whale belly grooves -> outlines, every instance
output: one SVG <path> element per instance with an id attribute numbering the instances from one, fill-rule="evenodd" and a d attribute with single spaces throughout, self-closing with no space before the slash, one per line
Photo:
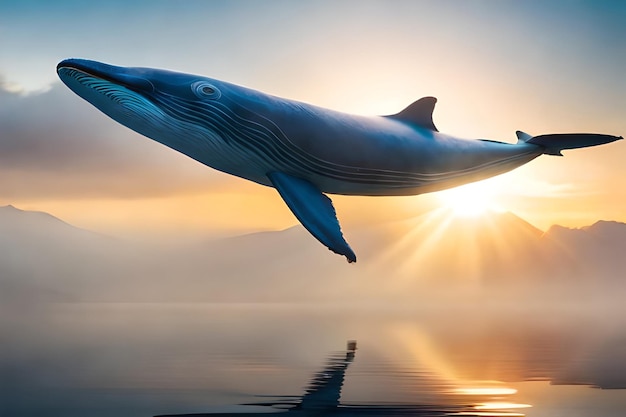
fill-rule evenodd
<path id="1" fill-rule="evenodd" d="M 491 172 L 501 173 L 514 168 L 541 154 L 537 145 L 515 145 L 500 143 L 486 144 L 476 140 L 457 139 L 428 129 L 391 118 L 378 116 L 370 117 L 349 115 L 298 103 L 294 113 L 261 114 L 268 109 L 258 108 L 245 109 L 247 117 L 253 117 L 258 126 L 264 125 L 273 139 L 274 160 L 286 162 L 281 165 L 276 164 L 273 170 L 302 178 L 316 185 L 321 191 L 331 194 L 380 196 L 391 195 L 413 195 L 458 185 L 461 177 L 476 177 L 472 181 L 484 178 Z"/>
<path id="2" fill-rule="evenodd" d="M 404 173 L 402 181 L 386 176 L 381 176 L 370 179 L 366 182 L 339 180 L 335 178 L 319 177 L 312 180 L 322 191 L 330 194 L 374 196 L 406 196 L 415 195 L 442 190 L 467 183 L 481 180 L 496 175 L 507 172 L 536 158 L 541 152 L 529 151 L 525 153 L 487 163 L 475 168 L 448 171 L 435 174 Z"/>
<path id="3" fill-rule="evenodd" d="M 513 169 L 539 156 L 542 152 L 540 147 L 528 144 L 515 145 L 499 142 L 487 143 L 477 140 L 468 140 L 453 138 L 443 135 L 412 128 L 391 134 L 372 137 L 366 132 L 352 137 L 352 152 L 361 154 L 357 157 L 346 155 L 350 153 L 347 147 L 340 155 L 344 158 L 328 156 L 327 145 L 329 140 L 319 137 L 316 146 L 310 146 L 305 150 L 299 150 L 308 154 L 308 160 L 302 166 L 308 168 L 306 179 L 314 183 L 324 192 L 332 194 L 378 196 L 401 195 L 414 195 L 443 189 L 469 182 L 475 181 Z M 358 147 L 359 143 L 366 143 L 365 147 Z M 302 170 L 291 175 L 302 175 Z M 334 132 L 340 137 L 340 132 Z"/>

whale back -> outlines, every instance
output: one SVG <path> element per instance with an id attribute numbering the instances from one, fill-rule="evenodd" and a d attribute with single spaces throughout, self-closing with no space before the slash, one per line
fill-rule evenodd
<path id="1" fill-rule="evenodd" d="M 386 117 L 398 120 L 412 124 L 422 128 L 428 129 L 439 133 L 439 131 L 434 124 L 432 116 L 437 99 L 434 97 L 423 97 L 413 103 L 400 112 Z"/>

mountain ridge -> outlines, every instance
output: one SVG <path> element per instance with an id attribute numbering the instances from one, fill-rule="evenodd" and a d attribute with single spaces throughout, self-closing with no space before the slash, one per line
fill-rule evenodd
<path id="1" fill-rule="evenodd" d="M 508 218 L 522 225 L 532 233 L 543 236 L 547 236 L 556 231 L 577 232 L 585 232 L 599 235 L 606 232 L 607 227 L 617 228 L 622 233 L 626 235 L 626 223 L 614 220 L 596 220 L 593 224 L 576 227 L 572 227 L 554 224 L 544 231 L 535 226 L 527 220 L 510 211 L 501 212 L 489 211 L 476 216 L 467 217 L 451 214 L 451 209 L 439 209 L 443 212 L 453 218 L 456 225 L 464 224 L 468 228 L 475 228 L 477 222 L 482 222 L 491 218 Z M 88 229 L 76 226 L 50 213 L 44 211 L 20 209 L 11 204 L 0 206 L 0 221 L 6 221 L 8 216 L 12 216 L 7 220 L 20 219 L 37 219 L 50 221 L 57 224 L 61 224 L 67 227 L 100 236 L 117 239 L 118 238 Z M 255 238 L 277 234 L 292 233 L 299 228 L 297 224 L 283 229 L 256 231 L 219 238 L 218 240 L 230 241 L 248 238 Z M 427 213 L 405 219 L 381 222 L 374 225 L 387 225 L 397 223 L 408 223 L 423 219 L 427 216 L 440 210 L 435 210 Z"/>
<path id="2" fill-rule="evenodd" d="M 0 298 L 7 297 L 5 289 L 10 288 L 12 292 L 54 294 L 55 299 L 91 301 L 218 301 L 227 302 L 344 300 L 407 299 L 421 295 L 434 298 L 453 295 L 480 294 L 493 298 L 498 291 L 534 294 L 535 299 L 550 292 L 558 294 L 575 291 L 585 295 L 612 291 L 610 286 L 621 285 L 620 272 L 626 265 L 619 248 L 626 247 L 626 223 L 611 221 L 600 221 L 583 228 L 552 227 L 545 233 L 513 213 L 488 214 L 470 219 L 452 216 L 449 210 L 439 210 L 409 219 L 345 228 L 360 259 L 356 265 L 350 265 L 327 251 L 299 225 L 282 230 L 253 233 L 182 246 L 159 246 L 99 238 L 99 234 L 79 229 L 46 213 L 34 213 L 7 205 L 0 208 Z M 8 222 L 8 217 L 29 218 L 22 222 Z M 81 237 L 75 239 L 76 229 Z"/>
<path id="3" fill-rule="evenodd" d="M 44 228 L 48 232 L 52 229 L 56 231 L 60 231 L 64 229 L 73 233 L 87 235 L 98 236 L 102 238 L 111 238 L 111 237 L 98 232 L 78 227 L 51 214 L 43 211 L 26 210 L 20 209 L 10 204 L 4 206 L 0 206 L 0 227 L 5 232 L 12 230 L 10 229 L 25 231 L 27 227 L 34 226 Z M 32 229 L 28 232 L 34 232 Z"/>

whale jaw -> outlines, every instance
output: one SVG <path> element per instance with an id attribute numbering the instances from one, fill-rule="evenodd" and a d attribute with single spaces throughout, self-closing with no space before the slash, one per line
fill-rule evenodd
<path id="1" fill-rule="evenodd" d="M 215 147 L 225 142 L 218 133 L 204 126 L 188 122 L 167 111 L 167 106 L 172 106 L 171 101 L 178 99 L 175 91 L 161 91 L 155 87 L 150 76 L 165 78 L 171 76 L 190 79 L 189 75 L 141 68 L 128 68 L 112 66 L 91 61 L 71 59 L 63 61 L 57 65 L 57 72 L 61 80 L 75 93 L 114 120 L 138 133 L 165 145 L 207 165 L 223 171 L 214 163 L 219 150 Z"/>
<path id="2" fill-rule="evenodd" d="M 116 121 L 140 133 L 150 137 L 155 135 L 155 127 L 163 125 L 166 115 L 145 95 L 154 88 L 149 81 L 144 79 L 127 77 L 125 83 L 122 77 L 116 78 L 113 72 L 107 74 L 96 71 L 91 71 L 83 66 L 75 65 L 67 61 L 63 61 L 57 67 L 57 72 L 63 83 L 79 96 Z"/>

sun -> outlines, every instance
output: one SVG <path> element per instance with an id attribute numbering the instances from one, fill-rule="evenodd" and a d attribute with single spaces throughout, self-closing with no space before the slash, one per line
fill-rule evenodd
<path id="1" fill-rule="evenodd" d="M 468 184 L 439 192 L 437 196 L 442 205 L 452 211 L 456 217 L 476 217 L 491 211 L 503 211 L 497 202 L 497 190 L 488 182 L 482 181 L 480 182 Z"/>

